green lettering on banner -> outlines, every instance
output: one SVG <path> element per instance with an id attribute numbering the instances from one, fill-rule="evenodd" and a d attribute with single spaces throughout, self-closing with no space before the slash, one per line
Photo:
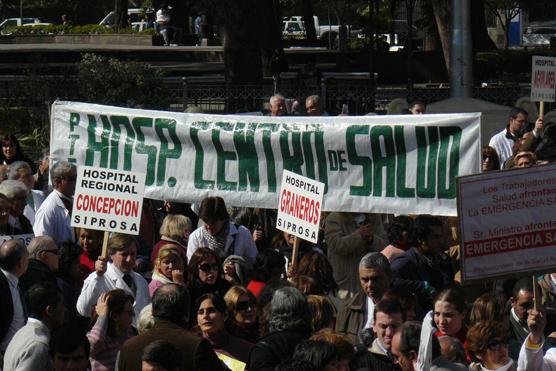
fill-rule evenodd
<path id="1" fill-rule="evenodd" d="M 69 125 L 70 127 L 70 132 L 73 132 L 76 126 L 79 126 L 80 118 L 80 114 L 72 112 L 73 113 L 70 113 Z"/>
<path id="2" fill-rule="evenodd" d="M 298 131 L 291 131 L 287 124 L 281 126 L 287 130 L 280 132 L 280 146 L 283 162 L 283 169 L 288 170 L 300 175 L 303 175 L 302 169 L 303 161 L 303 154 L 301 146 L 301 133 Z M 291 136 L 291 143 L 293 152 L 290 152 L 290 145 L 289 147 L 290 139 Z"/>
<path id="3" fill-rule="evenodd" d="M 397 161 L 396 172 L 396 196 L 404 198 L 411 198 L 415 197 L 415 188 L 407 187 L 406 184 L 407 157 L 406 150 L 404 132 L 404 127 L 400 125 L 394 126 L 394 135 L 396 150 L 396 157 Z"/>
<path id="4" fill-rule="evenodd" d="M 132 121 L 132 125 L 136 133 L 136 141 L 135 151 L 139 154 L 147 154 L 146 175 L 146 180 L 145 182 L 147 186 L 153 186 L 155 179 L 156 164 L 157 154 L 157 147 L 154 145 L 145 145 L 145 136 L 141 128 L 151 128 L 153 123 L 153 119 L 148 117 L 135 117 Z"/>
<path id="5" fill-rule="evenodd" d="M 324 193 L 326 194 L 328 190 L 328 177 L 326 155 L 326 151 L 324 145 L 324 132 L 320 130 L 315 132 L 315 147 L 317 155 L 319 176 L 319 181 L 324 183 Z"/>
<path id="6" fill-rule="evenodd" d="M 94 162 L 95 154 L 96 152 L 100 152 L 100 161 L 98 166 L 106 168 L 108 167 L 109 143 L 109 139 L 111 129 L 109 122 L 102 121 L 103 130 L 100 133 L 100 141 L 96 141 L 97 122 L 94 115 L 87 115 L 88 119 L 87 136 L 88 134 L 85 164 L 87 166 L 95 166 Z"/>
<path id="7" fill-rule="evenodd" d="M 190 136 L 196 151 L 195 157 L 194 178 L 194 182 L 195 188 L 200 189 L 214 189 L 214 180 L 207 180 L 203 179 L 204 163 L 204 152 L 198 136 L 199 129 L 198 129 L 192 125 L 190 129 Z"/>
<path id="8" fill-rule="evenodd" d="M 182 145 L 176 133 L 176 121 L 172 119 L 161 119 L 157 118 L 154 123 L 155 125 L 155 130 L 160 140 L 160 146 L 159 157 L 157 167 L 157 173 L 156 182 L 157 186 L 163 185 L 165 181 L 167 159 L 179 159 L 182 152 Z M 176 178 L 170 177 L 168 180 L 168 186 L 173 187 L 176 183 Z M 168 140 L 164 134 L 165 129 L 168 133 L 168 137 L 172 140 L 173 148 L 170 148 Z"/>
<path id="9" fill-rule="evenodd" d="M 262 123 L 264 124 L 259 124 L 257 128 L 263 132 L 262 141 L 265 155 L 267 171 L 268 192 L 276 192 L 276 173 L 274 155 L 272 147 L 271 136 L 272 132 L 278 131 L 280 125 L 272 123 Z"/>
<path id="10" fill-rule="evenodd" d="M 357 196 L 370 196 L 372 189 L 372 160 L 368 157 L 357 155 L 355 137 L 358 135 L 368 135 L 369 131 L 369 125 L 352 125 L 347 128 L 346 133 L 346 145 L 350 164 L 354 166 L 362 166 L 362 173 L 363 185 L 359 186 L 350 185 L 350 195 Z"/>
<path id="11" fill-rule="evenodd" d="M 439 141 L 437 127 L 415 127 L 418 151 L 417 160 L 417 196 L 423 198 L 435 198 L 436 182 L 436 166 L 438 153 Z"/>
<path id="12" fill-rule="evenodd" d="M 396 157 L 393 136 L 393 131 L 391 126 L 378 125 L 372 127 L 370 132 L 371 142 L 371 147 L 374 166 L 373 177 L 374 181 L 373 196 L 378 197 L 382 197 L 382 184 L 383 168 L 386 168 L 386 197 L 395 197 L 395 178 L 396 170 L 395 165 Z M 385 153 L 383 154 L 381 149 L 380 142 L 381 137 L 383 137 Z"/>
<path id="13" fill-rule="evenodd" d="M 221 123 L 215 123 L 213 128 L 211 137 L 216 151 L 217 157 L 217 173 L 216 184 L 218 189 L 223 190 L 237 190 L 237 183 L 235 182 L 226 181 L 226 161 L 237 161 L 236 153 L 231 151 L 225 151 L 220 141 L 220 137 L 221 131 L 220 129 L 224 129 L 226 131 L 233 131 L 233 124 L 220 122 Z"/>
<path id="14" fill-rule="evenodd" d="M 238 156 L 238 190 L 247 190 L 247 183 L 249 182 L 252 191 L 259 192 L 259 161 L 254 140 L 255 130 L 258 124 L 254 123 L 249 124 L 241 123 L 237 123 L 235 128 L 233 140 Z"/>
<path id="15" fill-rule="evenodd" d="M 118 168 L 118 159 L 119 145 L 121 134 L 121 126 L 124 126 L 126 130 L 124 149 L 124 161 L 123 170 L 130 171 L 132 170 L 132 158 L 133 146 L 135 139 L 135 134 L 127 116 L 111 116 L 110 118 L 113 130 L 112 131 L 111 165 L 111 168 L 116 169 Z"/>
<path id="16" fill-rule="evenodd" d="M 447 199 L 452 199 L 456 198 L 456 178 L 459 174 L 460 147 L 462 132 L 461 128 L 457 127 L 439 127 L 441 140 L 440 145 L 440 154 L 438 164 L 438 198 Z M 445 178 L 448 177 L 449 186 L 446 188 L 447 179 Z M 452 139 L 452 143 L 450 147 L 450 139 Z M 448 155 L 449 157 L 449 164 L 448 161 Z"/>

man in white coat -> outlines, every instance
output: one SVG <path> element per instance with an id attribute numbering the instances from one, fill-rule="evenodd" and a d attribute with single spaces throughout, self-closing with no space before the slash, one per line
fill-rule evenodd
<path id="1" fill-rule="evenodd" d="M 35 217 L 35 221 L 33 228 L 35 236 L 41 236 L 46 235 L 51 237 L 58 243 L 69 241 L 75 242 L 75 235 L 71 223 L 71 214 L 77 176 L 75 165 L 65 161 L 58 161 L 51 169 L 50 174 L 54 187 L 54 189 L 44 201 L 37 211 Z"/>
<path id="2" fill-rule="evenodd" d="M 95 264 L 95 271 L 88 276 L 85 281 L 80 295 L 77 302 L 77 310 L 79 314 L 85 317 L 91 317 L 93 309 L 98 299 L 102 294 L 115 289 L 122 289 L 134 297 L 133 309 L 135 314 L 133 322 L 134 327 L 141 311 L 150 301 L 150 297 L 146 280 L 139 274 L 134 271 L 137 248 L 135 239 L 132 235 L 116 234 L 110 240 L 108 246 L 108 252 L 110 256 L 110 263 L 103 256 L 99 257 Z"/>

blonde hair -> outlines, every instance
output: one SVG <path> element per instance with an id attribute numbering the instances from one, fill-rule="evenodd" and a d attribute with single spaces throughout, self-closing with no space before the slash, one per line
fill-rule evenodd
<path id="1" fill-rule="evenodd" d="M 232 286 L 226 293 L 224 297 L 224 302 L 225 300 L 229 312 L 232 313 L 235 311 L 237 303 L 242 295 L 246 294 L 253 303 L 257 303 L 255 296 L 248 290 L 242 286 Z"/>
<path id="2" fill-rule="evenodd" d="M 172 244 L 164 244 L 160 249 L 157 255 L 157 257 L 154 264 L 154 269 L 158 271 L 161 261 L 169 256 L 171 256 L 177 258 L 178 260 L 182 265 L 182 269 L 185 270 L 186 265 L 183 258 L 178 249 L 179 248 Z"/>
<path id="3" fill-rule="evenodd" d="M 160 228 L 160 235 L 168 237 L 177 240 L 183 239 L 184 233 L 191 230 L 192 226 L 192 222 L 188 217 L 178 214 L 168 214 L 164 219 Z"/>

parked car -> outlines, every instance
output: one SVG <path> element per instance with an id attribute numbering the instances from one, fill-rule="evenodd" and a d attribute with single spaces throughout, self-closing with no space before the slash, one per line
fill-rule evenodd
<path id="1" fill-rule="evenodd" d="M 556 36 L 556 21 L 550 21 L 546 22 L 538 22 L 532 23 L 527 27 L 526 31 L 523 35 L 522 40 L 522 46 L 527 47 L 548 47 L 550 44 L 550 39 Z"/>
<path id="2" fill-rule="evenodd" d="M 145 12 L 149 15 L 154 23 L 154 10 L 150 9 L 146 10 L 142 8 L 128 8 L 128 20 L 131 25 L 132 29 L 138 31 L 142 31 L 147 28 L 149 28 L 149 22 L 144 21 L 144 16 Z M 114 19 L 115 15 L 114 11 L 110 11 L 98 24 L 108 27 L 112 27 L 114 23 Z"/>
<path id="3" fill-rule="evenodd" d="M 291 16 L 283 19 L 283 37 L 287 39 L 290 38 L 301 38 L 305 37 L 306 30 L 301 16 Z M 317 38 L 321 38 L 328 39 L 329 35 L 334 39 L 336 38 L 339 32 L 340 25 L 321 25 L 318 16 L 313 16 L 313 19 Z M 353 30 L 351 25 L 346 25 L 347 28 L 351 36 L 357 36 L 360 32 L 360 30 Z"/>
<path id="4" fill-rule="evenodd" d="M 6 19 L 0 23 L 0 34 L 5 35 L 12 33 L 9 29 L 14 27 L 31 24 L 46 24 L 40 21 L 42 20 L 38 18 L 8 18 Z"/>

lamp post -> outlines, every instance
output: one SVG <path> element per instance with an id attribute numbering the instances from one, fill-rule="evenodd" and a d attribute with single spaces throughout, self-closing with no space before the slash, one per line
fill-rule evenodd
<path id="1" fill-rule="evenodd" d="M 23 23 L 23 0 L 20 0 L 20 22 Z"/>

